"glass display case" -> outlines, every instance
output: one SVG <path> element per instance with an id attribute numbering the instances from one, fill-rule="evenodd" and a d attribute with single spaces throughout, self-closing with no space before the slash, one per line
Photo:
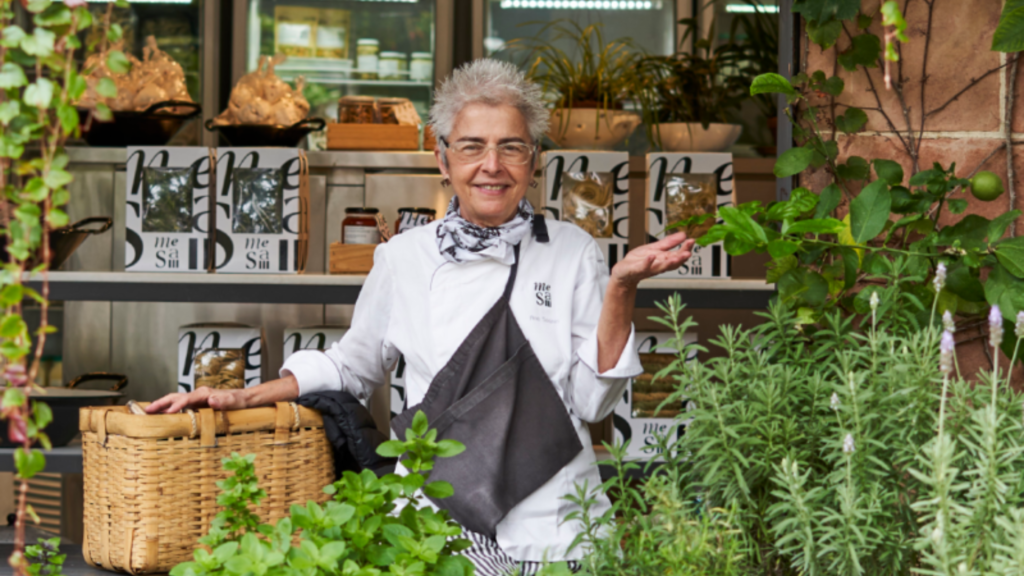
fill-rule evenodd
<path id="1" fill-rule="evenodd" d="M 305 78 L 304 93 L 311 106 L 310 115 L 337 120 L 339 99 L 346 96 L 401 97 L 410 99 L 423 119 L 430 105 L 437 66 L 437 0 L 246 0 L 246 28 L 241 48 L 244 54 L 244 73 L 256 70 L 261 57 L 283 54 L 288 58 L 274 70 L 284 81 L 293 82 L 300 76 Z"/>

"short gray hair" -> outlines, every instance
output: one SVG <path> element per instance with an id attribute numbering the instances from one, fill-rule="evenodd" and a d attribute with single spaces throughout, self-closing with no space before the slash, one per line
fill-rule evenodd
<path id="1" fill-rule="evenodd" d="M 465 64 L 453 72 L 436 92 L 428 124 L 438 138 L 448 138 L 457 116 L 466 105 L 478 102 L 493 106 L 510 105 L 518 109 L 524 117 L 529 133 L 536 145 L 548 130 L 549 113 L 544 103 L 540 87 L 526 79 L 525 75 L 513 64 L 492 59 L 478 59 Z"/>

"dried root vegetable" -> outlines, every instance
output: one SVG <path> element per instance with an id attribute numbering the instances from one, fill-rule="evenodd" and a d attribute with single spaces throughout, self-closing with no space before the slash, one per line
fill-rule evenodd
<path id="1" fill-rule="evenodd" d="M 279 54 L 272 58 L 261 56 L 257 70 L 243 76 L 232 90 L 227 109 L 214 119 L 214 125 L 258 124 L 290 126 L 306 118 L 311 106 L 302 94 L 305 82 L 303 77 L 298 77 L 294 90 L 274 73 L 274 68 L 286 59 L 285 55 Z"/>
<path id="2" fill-rule="evenodd" d="M 147 36 L 142 61 L 130 54 L 126 55 L 132 69 L 126 74 L 116 74 L 109 70 L 106 63 L 109 50 L 123 50 L 123 41 L 112 46 L 107 50 L 92 54 L 86 60 L 84 66 L 87 90 L 78 103 L 79 107 L 94 108 L 98 102 L 106 104 L 114 111 L 143 111 L 157 103 L 171 100 L 192 102 L 188 92 L 182 67 L 167 54 L 159 49 L 154 36 Z M 117 97 L 109 98 L 98 95 L 97 86 L 102 78 L 111 78 L 117 87 Z"/>

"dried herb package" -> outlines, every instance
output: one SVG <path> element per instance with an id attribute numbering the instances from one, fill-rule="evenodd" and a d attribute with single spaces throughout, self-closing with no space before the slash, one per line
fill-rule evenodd
<path id="1" fill-rule="evenodd" d="M 234 215 L 231 230 L 236 233 L 263 234 L 281 234 L 283 229 L 283 182 L 284 178 L 281 168 L 235 168 L 233 172 L 234 185 L 233 190 Z"/>
<path id="2" fill-rule="evenodd" d="M 672 354 L 650 353 L 641 353 L 640 358 L 644 373 L 632 379 L 632 410 L 631 417 L 636 418 L 673 418 L 679 415 L 682 409 L 682 402 L 675 402 L 662 406 L 665 400 L 676 391 L 675 381 L 669 377 L 665 377 L 655 380 L 655 375 L 660 371 L 668 367 L 677 357 Z"/>
<path id="3" fill-rule="evenodd" d="M 700 238 L 715 224 L 714 216 L 717 211 L 717 176 L 713 174 L 681 173 L 671 173 L 666 176 L 665 196 L 667 223 L 687 222 L 682 228 L 689 238 Z M 700 218 L 705 215 L 712 217 Z"/>
<path id="4" fill-rule="evenodd" d="M 191 167 L 143 167 L 143 176 L 142 232 L 193 232 L 193 195 L 195 169 Z"/>
<path id="5" fill-rule="evenodd" d="M 562 174 L 562 220 L 572 222 L 596 238 L 613 238 L 613 203 L 614 175 L 609 172 L 567 172 Z"/>
<path id="6" fill-rule="evenodd" d="M 194 364 L 195 388 L 206 386 L 215 389 L 240 389 L 245 387 L 245 361 L 242 349 L 206 349 L 196 354 Z"/>

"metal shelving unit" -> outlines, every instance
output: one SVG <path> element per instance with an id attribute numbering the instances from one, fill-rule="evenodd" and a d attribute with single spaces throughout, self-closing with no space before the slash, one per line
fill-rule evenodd
<path id="1" fill-rule="evenodd" d="M 285 304 L 354 304 L 365 279 L 365 275 L 350 275 L 206 274 L 107 272 L 51 272 L 50 277 L 50 297 L 54 300 L 78 301 L 145 302 L 210 302 Z M 650 307 L 677 291 L 689 308 L 749 309 L 766 307 L 775 287 L 758 280 L 674 280 L 652 279 L 641 282 L 637 298 L 637 307 Z M 38 290 L 41 282 L 37 277 L 29 281 L 29 285 Z"/>

